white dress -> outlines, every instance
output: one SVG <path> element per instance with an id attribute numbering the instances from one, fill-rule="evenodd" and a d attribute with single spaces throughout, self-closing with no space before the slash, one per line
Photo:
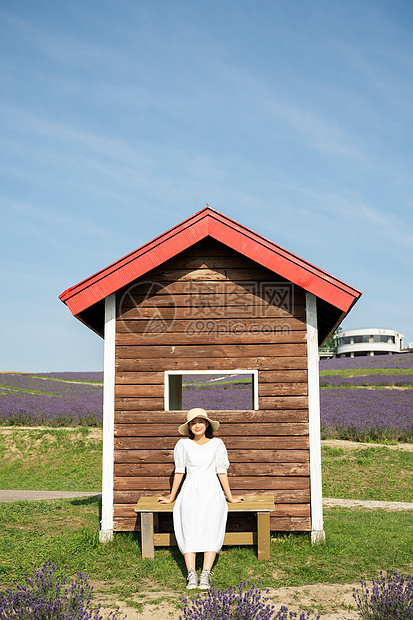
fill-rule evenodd
<path id="1" fill-rule="evenodd" d="M 227 503 L 217 473 L 226 473 L 229 466 L 226 448 L 221 439 L 215 437 L 201 446 L 189 438 L 180 439 L 177 443 L 174 450 L 175 473 L 186 473 L 186 477 L 176 500 L 173 511 L 174 530 L 178 545 L 182 554 L 189 552 L 220 551 L 224 539 L 228 508 Z"/>

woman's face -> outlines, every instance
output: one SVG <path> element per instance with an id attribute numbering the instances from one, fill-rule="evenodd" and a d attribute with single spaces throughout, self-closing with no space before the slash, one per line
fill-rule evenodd
<path id="1" fill-rule="evenodd" d="M 188 425 L 191 432 L 194 434 L 195 438 L 203 437 L 202 436 L 206 434 L 205 433 L 206 429 L 209 424 L 208 421 L 202 418 L 195 418 Z"/>

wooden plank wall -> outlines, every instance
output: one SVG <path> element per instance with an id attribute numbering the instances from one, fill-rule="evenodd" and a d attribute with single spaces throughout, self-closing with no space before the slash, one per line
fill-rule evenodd
<path id="1" fill-rule="evenodd" d="M 303 291 L 223 245 L 211 240 L 199 243 L 145 276 L 117 294 L 115 417 L 114 512 L 115 530 L 140 529 L 133 509 L 140 495 L 156 495 L 169 492 L 173 473 L 173 448 L 179 437 L 177 427 L 186 419 L 185 412 L 164 412 L 164 370 L 210 370 L 259 369 L 259 411 L 234 411 L 214 412 L 212 417 L 220 420 L 221 426 L 217 434 L 226 444 L 231 464 L 229 471 L 231 487 L 238 494 L 272 493 L 277 507 L 271 517 L 271 529 L 281 531 L 307 531 L 311 529 L 310 500 L 305 295 Z"/>

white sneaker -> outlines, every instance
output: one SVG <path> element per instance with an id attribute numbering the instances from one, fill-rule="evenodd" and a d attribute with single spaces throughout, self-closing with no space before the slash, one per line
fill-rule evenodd
<path id="1" fill-rule="evenodd" d="M 198 586 L 198 578 L 195 570 L 191 568 L 188 572 L 186 589 L 190 590 L 191 589 L 196 589 Z"/>
<path id="2" fill-rule="evenodd" d="M 200 576 L 199 585 L 199 589 L 206 590 L 210 588 L 210 582 L 209 584 L 210 576 L 214 574 L 212 572 L 205 569 L 201 572 Z"/>

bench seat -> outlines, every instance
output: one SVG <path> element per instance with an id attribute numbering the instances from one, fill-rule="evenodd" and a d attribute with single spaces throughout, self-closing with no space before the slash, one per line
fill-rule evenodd
<path id="1" fill-rule="evenodd" d="M 274 510 L 274 500 L 272 495 L 245 496 L 245 501 L 240 503 L 228 503 L 228 513 L 255 513 L 257 517 L 257 530 L 253 532 L 226 532 L 223 545 L 257 545 L 258 560 L 270 559 L 270 512 Z M 151 496 L 145 496 L 140 498 L 135 508 L 135 512 L 141 515 L 142 559 L 154 559 L 154 546 L 173 546 L 177 545 L 174 533 L 162 533 L 157 531 L 157 517 L 159 513 L 172 513 L 174 504 L 163 504 L 157 502 L 157 497 Z"/>

